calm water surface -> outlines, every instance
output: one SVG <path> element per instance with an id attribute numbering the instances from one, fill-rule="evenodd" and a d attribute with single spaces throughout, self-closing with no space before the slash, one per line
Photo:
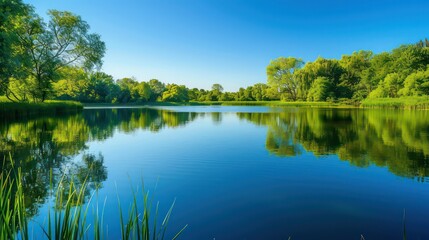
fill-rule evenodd
<path id="1" fill-rule="evenodd" d="M 11 155 L 23 169 L 29 214 L 33 216 L 34 235 L 42 234 L 39 224 L 44 222 L 49 204 L 49 169 L 53 168 L 54 182 L 64 175 L 90 176 L 89 198 L 98 187 L 98 201 L 106 204 L 104 221 L 108 226 L 108 238 L 118 239 L 120 235 L 117 202 L 119 197 L 123 206 L 131 202 L 132 189 L 141 191 L 143 181 L 154 202 L 160 201 L 160 212 L 164 214 L 176 198 L 172 217 L 168 229 L 171 236 L 185 225 L 189 225 L 180 239 L 286 239 L 290 236 L 294 239 L 360 239 L 361 234 L 367 239 L 401 239 L 403 230 L 403 214 L 406 209 L 405 223 L 408 239 L 429 239 L 429 111 L 364 110 L 360 109 L 317 109 L 250 107 L 160 107 L 156 108 L 88 109 L 79 114 L 70 116 L 50 117 L 0 123 L 0 157 Z M 2 171 L 11 166 L 3 164 Z"/>

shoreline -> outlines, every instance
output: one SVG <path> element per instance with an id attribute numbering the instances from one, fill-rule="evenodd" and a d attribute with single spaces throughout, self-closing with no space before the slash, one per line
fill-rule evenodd
<path id="1" fill-rule="evenodd" d="M 0 119 L 14 120 L 22 118 L 29 117 L 44 115 L 55 115 L 62 114 L 75 113 L 79 112 L 83 110 L 83 104 L 78 102 L 72 101 L 55 101 L 52 100 L 41 103 L 15 102 L 0 102 Z"/>

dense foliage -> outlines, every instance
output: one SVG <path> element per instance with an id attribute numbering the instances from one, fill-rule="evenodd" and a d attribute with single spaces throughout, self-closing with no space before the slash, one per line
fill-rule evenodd
<path id="1" fill-rule="evenodd" d="M 105 44 L 101 40 L 99 35 L 89 33 L 89 25 L 78 16 L 66 11 L 49 10 L 49 22 L 44 22 L 42 18 L 35 13 L 32 7 L 23 3 L 19 0 L 2 0 L 0 8 L 2 9 L 1 22 L 0 26 L 2 47 L 0 55 L 1 66 L 0 81 L 1 92 L 11 101 L 27 101 L 42 102 L 54 95 L 53 86 L 59 79 L 64 68 L 68 67 L 83 69 L 87 75 L 95 68 L 100 66 L 105 52 Z"/>
<path id="2" fill-rule="evenodd" d="M 405 96 L 418 96 L 429 95 L 429 40 L 424 40 L 416 44 L 400 46 L 392 51 L 374 54 L 370 51 L 361 51 L 348 55 L 343 55 L 340 60 L 319 58 L 313 62 L 309 62 L 304 65 L 287 64 L 287 62 L 300 62 L 300 59 L 290 58 L 279 58 L 271 62 L 267 68 L 268 79 L 281 79 L 269 85 L 280 86 L 279 91 L 281 98 L 286 100 L 315 101 L 331 101 L 348 99 L 359 102 L 367 98 L 395 98 Z"/>
<path id="3" fill-rule="evenodd" d="M 302 59 L 291 57 L 280 57 L 271 61 L 267 67 L 267 84 L 259 83 L 245 88 L 241 88 L 236 92 L 225 92 L 220 84 L 214 83 L 211 90 L 189 88 L 183 85 L 161 83 L 157 78 L 146 82 L 131 78 L 115 79 L 107 73 L 97 71 L 101 65 L 105 50 L 105 45 L 98 34 L 89 33 L 89 25 L 78 16 L 72 13 L 53 10 L 49 11 L 49 21 L 45 22 L 36 14 L 31 6 L 25 4 L 20 0 L 0 0 L 0 95 L 4 95 L 11 101 L 42 102 L 47 99 L 74 100 L 82 102 L 121 103 L 139 103 L 159 101 L 179 102 L 198 101 L 268 101 L 273 100 L 296 101 L 320 101 L 358 103 L 365 99 L 384 98 L 396 98 L 406 96 L 429 96 L 429 40 L 421 41 L 416 44 L 403 45 L 389 52 L 374 54 L 370 51 L 359 51 L 349 55 L 343 55 L 341 59 L 327 59 L 320 57 L 314 61 L 305 63 Z"/>

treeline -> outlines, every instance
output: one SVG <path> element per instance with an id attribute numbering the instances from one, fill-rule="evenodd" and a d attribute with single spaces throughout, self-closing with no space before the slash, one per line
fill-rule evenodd
<path id="1" fill-rule="evenodd" d="M 189 88 L 183 85 L 173 84 L 166 84 L 156 79 L 152 79 L 146 82 L 138 80 L 134 78 L 124 78 L 116 80 L 111 76 L 103 72 L 87 73 L 84 69 L 68 67 L 61 70 L 61 77 L 57 82 L 53 83 L 53 98 L 61 100 L 74 100 L 82 102 L 119 103 L 140 103 L 160 101 L 171 102 L 210 101 L 255 101 L 278 100 L 280 95 L 267 85 L 261 83 L 246 88 L 242 88 L 237 92 L 225 92 L 221 84 L 213 84 L 211 90 L 200 89 L 196 88 Z"/>
<path id="2" fill-rule="evenodd" d="M 118 103 L 139 103 L 159 101 L 177 102 L 200 101 L 268 101 L 272 100 L 317 102 L 322 101 L 356 103 L 368 98 L 395 98 L 403 96 L 418 96 L 429 95 L 429 40 L 421 41 L 416 44 L 403 45 L 391 51 L 378 54 L 368 51 L 361 51 L 348 55 L 343 55 L 341 59 L 327 59 L 320 57 L 313 62 L 304 63 L 302 59 L 290 57 L 281 57 L 271 61 L 267 67 L 267 84 L 259 83 L 245 88 L 241 88 L 236 92 L 225 92 L 221 84 L 214 84 L 210 90 L 191 88 L 176 84 L 166 84 L 156 79 L 145 82 L 132 78 L 124 78 L 116 80 L 108 74 L 99 71 L 106 48 L 99 35 L 89 32 L 89 25 L 78 16 L 72 13 L 53 10 L 49 11 L 49 21 L 45 22 L 35 13 L 33 8 L 20 0 L 0 1 L 2 11 L 0 15 L 0 95 L 14 102 L 42 102 L 47 99 L 74 100 L 83 102 Z"/>
<path id="3" fill-rule="evenodd" d="M 333 101 L 350 100 L 358 102 L 367 98 L 395 98 L 403 96 L 418 96 L 429 95 L 429 43 L 427 39 L 414 44 L 401 46 L 389 52 L 374 54 L 370 51 L 361 51 L 348 55 L 343 55 L 340 60 L 319 58 L 313 62 L 304 63 L 301 59 L 293 58 L 279 58 L 270 62 L 267 68 L 268 84 L 278 89 L 282 99 L 292 101 Z"/>
<path id="4" fill-rule="evenodd" d="M 32 6 L 24 3 L 20 0 L 0 1 L 0 95 L 13 102 L 43 102 L 48 99 L 63 100 L 76 100 L 82 102 L 122 103 L 160 101 L 178 102 L 197 101 L 254 100 L 272 100 L 279 99 L 279 94 L 272 92 L 266 84 L 259 84 L 243 89 L 236 93 L 225 93 L 221 85 L 214 84 L 212 90 L 196 89 L 190 89 L 183 85 L 171 84 L 165 84 L 155 79 L 145 82 L 138 81 L 133 78 L 124 78 L 116 80 L 107 73 L 99 72 L 106 49 L 105 44 L 98 34 L 90 33 L 89 24 L 73 13 L 65 11 L 50 10 L 48 14 L 49 20 L 46 22 L 36 14 Z"/>
<path id="5" fill-rule="evenodd" d="M 313 62 L 304 63 L 301 59 L 281 57 L 270 62 L 267 68 L 267 84 L 259 83 L 245 88 L 241 88 L 236 92 L 225 92 L 221 84 L 214 84 L 210 90 L 190 88 L 183 85 L 171 84 L 164 84 L 155 78 L 144 83 L 133 78 L 124 78 L 115 81 L 112 76 L 101 72 L 88 72 L 81 68 L 69 67 L 60 69 L 61 78 L 53 84 L 53 97 L 57 99 L 64 99 L 77 100 L 83 102 L 97 102 L 120 103 L 160 101 L 177 102 L 200 101 L 268 101 L 272 100 L 317 102 L 322 101 L 356 103 L 368 98 L 396 98 L 404 96 L 429 96 L 429 43 L 427 39 L 416 44 L 403 45 L 389 52 L 375 54 L 370 51 L 361 51 L 348 55 L 343 55 L 341 59 L 327 59 L 320 57 Z"/>

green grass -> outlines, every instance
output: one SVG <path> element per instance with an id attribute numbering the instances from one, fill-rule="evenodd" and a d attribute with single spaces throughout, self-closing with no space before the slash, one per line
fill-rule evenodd
<path id="1" fill-rule="evenodd" d="M 304 102 L 306 101 L 298 102 L 300 101 L 294 102 L 272 101 L 221 101 L 217 102 L 213 101 L 215 102 L 195 102 L 198 103 L 204 103 L 208 105 L 213 105 L 234 106 L 278 106 L 301 107 L 299 106 L 306 107 L 335 107 L 342 106 L 341 104 L 328 102 Z"/>
<path id="2" fill-rule="evenodd" d="M 45 102 L 41 103 L 16 102 L 6 101 L 2 98 L 0 101 L 0 116 L 4 118 L 16 119 L 19 118 L 32 116 L 36 115 L 57 114 L 72 112 L 77 112 L 82 110 L 83 106 L 81 103 L 72 101 L 57 101 L 49 100 Z"/>
<path id="3" fill-rule="evenodd" d="M 28 220 L 26 216 L 26 210 L 24 204 L 24 194 L 21 181 L 19 181 L 21 174 L 20 170 L 16 175 L 20 177 L 15 177 L 15 175 L 10 172 L 6 173 L 2 172 L 0 174 L 0 239 L 16 239 L 19 231 L 22 239 L 28 239 Z"/>
<path id="4" fill-rule="evenodd" d="M 77 186 L 73 183 L 73 179 L 67 179 L 63 177 L 56 186 L 50 186 L 52 195 L 55 196 L 53 206 L 49 207 L 47 223 L 40 226 L 45 235 L 43 239 L 106 239 L 107 234 L 103 223 L 105 202 L 101 213 L 99 210 L 98 201 L 96 202 L 92 212 L 94 220 L 92 224 L 87 222 L 87 218 L 90 206 L 94 206 L 91 202 L 94 195 L 85 204 L 85 192 L 87 188 L 86 182 L 82 186 Z M 26 214 L 25 201 L 25 194 L 23 191 L 23 187 L 21 170 L 18 168 L 17 172 L 11 170 L 7 172 L 0 172 L 0 239 L 39 239 L 43 236 L 31 237 L 28 224 L 29 220 Z M 150 213 L 151 207 L 149 201 L 149 196 L 148 192 L 143 191 L 143 204 L 140 210 L 137 201 L 137 195 L 135 192 L 133 201 L 129 206 L 128 214 L 124 217 L 123 211 L 118 197 L 118 202 L 120 217 L 118 224 L 121 230 L 121 239 L 157 240 L 164 239 L 170 217 L 174 206 L 174 202 L 164 217 L 162 223 L 158 226 L 158 209 L 159 205 L 157 202 L 155 214 Z M 177 239 L 187 226 L 187 225 L 175 234 L 173 239 Z M 51 173 L 51 183 L 52 181 L 52 171 Z M 93 234 L 89 235 L 90 230 Z"/>
<path id="5" fill-rule="evenodd" d="M 385 98 L 367 99 L 363 100 L 361 104 L 361 107 L 366 108 L 385 108 L 408 109 L 429 109 L 429 96 L 420 96 L 418 97 L 412 97 L 390 98 Z"/>
<path id="6" fill-rule="evenodd" d="M 100 103 L 96 103 L 84 104 L 84 107 L 90 107 L 88 108 L 97 107 L 110 107 L 133 106 L 137 107 L 142 106 L 216 106 L 220 105 L 225 106 L 273 106 L 296 107 L 354 107 L 346 104 L 339 103 L 325 102 L 294 102 L 272 101 L 192 101 L 190 102 L 159 102 L 137 103 L 118 104 Z"/>

